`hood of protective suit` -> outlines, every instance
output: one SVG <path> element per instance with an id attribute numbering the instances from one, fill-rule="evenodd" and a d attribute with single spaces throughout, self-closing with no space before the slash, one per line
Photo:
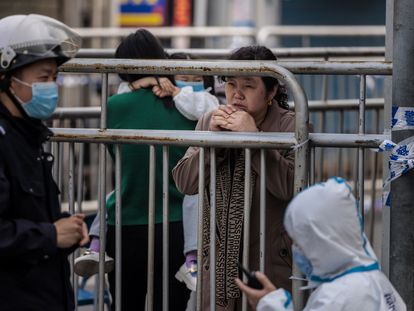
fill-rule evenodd
<path id="1" fill-rule="evenodd" d="M 289 235 L 310 261 L 313 267 L 309 286 L 314 287 L 323 282 L 329 282 L 348 273 L 366 271 L 378 269 L 377 259 L 363 231 L 362 219 L 350 188 L 343 179 L 335 177 L 330 179 L 326 182 L 313 185 L 296 196 L 289 205 L 285 214 L 284 225 Z"/>

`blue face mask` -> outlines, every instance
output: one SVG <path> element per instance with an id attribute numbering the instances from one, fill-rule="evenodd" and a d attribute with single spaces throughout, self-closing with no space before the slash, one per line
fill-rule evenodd
<path id="1" fill-rule="evenodd" d="M 301 272 L 309 279 L 311 275 L 313 270 L 313 266 L 309 260 L 296 245 L 292 245 L 292 254 L 293 260 L 298 267 Z"/>
<path id="2" fill-rule="evenodd" d="M 24 102 L 19 99 L 22 104 L 23 109 L 24 109 L 28 116 L 34 118 L 42 120 L 47 119 L 52 115 L 56 108 L 58 100 L 58 85 L 54 82 L 40 82 L 32 83 L 31 85 L 14 77 L 12 78 L 22 84 L 32 88 L 32 98 L 29 102 Z"/>
<path id="3" fill-rule="evenodd" d="M 176 80 L 175 83 L 178 88 L 182 88 L 186 86 L 191 86 L 194 92 L 198 92 L 206 90 L 204 88 L 204 82 L 201 81 L 197 82 L 190 82 L 178 80 Z"/>

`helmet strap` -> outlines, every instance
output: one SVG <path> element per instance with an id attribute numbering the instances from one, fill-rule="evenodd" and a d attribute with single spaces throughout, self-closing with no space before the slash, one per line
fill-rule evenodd
<path id="1" fill-rule="evenodd" d="M 14 105 L 19 111 L 24 118 L 26 119 L 30 118 L 27 114 L 23 108 L 21 104 L 14 94 L 12 93 L 10 89 L 11 85 L 11 74 L 7 72 L 4 78 L 0 80 L 0 90 L 4 92 L 10 99 Z"/>
<path id="2" fill-rule="evenodd" d="M 21 104 L 14 94 L 9 90 L 11 89 L 7 89 L 5 92 L 8 96 L 15 106 L 19 111 L 25 119 L 31 118 L 27 115 L 27 114 L 25 110 L 23 108 Z"/>

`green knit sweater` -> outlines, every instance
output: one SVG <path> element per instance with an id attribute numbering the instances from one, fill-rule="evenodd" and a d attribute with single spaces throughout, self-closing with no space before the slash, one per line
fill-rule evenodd
<path id="1" fill-rule="evenodd" d="M 185 118 L 174 107 L 166 108 L 163 102 L 159 99 L 148 89 L 142 89 L 130 93 L 115 95 L 109 98 L 107 124 L 108 128 L 115 129 L 151 129 L 174 130 L 194 130 L 196 123 Z M 122 225 L 135 225 L 148 224 L 149 167 L 149 146 L 145 145 L 126 144 L 121 146 L 121 175 Z M 182 221 L 182 203 L 183 195 L 177 190 L 171 174 L 172 169 L 185 153 L 186 148 L 170 146 L 169 151 L 169 221 Z M 162 146 L 156 146 L 155 203 L 155 223 L 162 223 Z M 112 192 L 107 200 L 108 222 L 111 226 L 115 224 L 115 196 Z M 108 148 L 112 158 L 114 159 L 114 145 L 110 145 Z"/>

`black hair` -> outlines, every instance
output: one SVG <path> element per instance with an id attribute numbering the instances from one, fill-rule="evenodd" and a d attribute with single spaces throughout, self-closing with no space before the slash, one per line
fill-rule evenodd
<path id="1" fill-rule="evenodd" d="M 200 58 L 194 56 L 187 53 L 179 52 L 169 55 L 169 59 L 188 60 L 196 60 Z M 203 77 L 204 89 L 211 88 L 210 93 L 214 95 L 215 95 L 215 89 L 214 76 L 201 76 Z"/>
<path id="2" fill-rule="evenodd" d="M 272 60 L 276 61 L 277 59 L 270 49 L 264 46 L 245 46 L 247 47 L 242 47 L 232 52 L 232 53 L 228 59 L 231 60 Z M 280 84 L 278 80 L 272 77 L 260 77 L 264 83 L 267 92 L 271 92 L 276 86 L 278 87 L 277 92 L 273 99 L 277 101 L 278 105 L 283 108 L 288 109 L 288 105 L 287 103 L 288 99 L 288 95 L 287 90 L 285 86 Z M 229 78 L 225 76 L 221 76 L 220 79 L 225 82 Z"/>
<path id="3" fill-rule="evenodd" d="M 131 34 L 124 38 L 120 44 L 117 48 L 115 52 L 115 58 L 132 59 L 167 59 L 167 55 L 164 50 L 159 40 L 151 33 L 145 29 L 138 29 L 136 32 Z M 147 77 L 154 76 L 153 74 L 119 74 L 119 77 L 124 81 L 131 83 L 136 80 Z"/>

